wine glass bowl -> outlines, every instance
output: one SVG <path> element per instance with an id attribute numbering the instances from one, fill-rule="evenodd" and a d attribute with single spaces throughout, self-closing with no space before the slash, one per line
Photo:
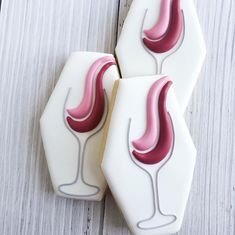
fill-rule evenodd
<path id="1" fill-rule="evenodd" d="M 98 125 L 93 129 L 91 131 L 82 133 L 76 131 L 71 128 L 67 121 L 67 117 L 69 116 L 67 109 L 67 103 L 71 88 L 68 91 L 65 102 L 64 106 L 63 119 L 66 127 L 70 132 L 76 139 L 78 143 L 79 152 L 78 153 L 78 158 L 77 169 L 76 174 L 73 181 L 69 183 L 63 184 L 61 184 L 58 188 L 59 191 L 63 194 L 73 197 L 87 197 L 95 195 L 100 192 L 100 188 L 87 182 L 84 177 L 84 158 L 86 146 L 89 139 L 100 131 L 103 127 L 105 123 L 107 117 L 108 109 L 108 98 L 106 93 L 103 89 L 104 94 L 104 98 L 105 102 L 104 111 L 102 118 Z"/>
<path id="2" fill-rule="evenodd" d="M 162 37 L 155 40 L 148 38 L 148 34 L 146 34 L 146 30 L 144 28 L 145 23 L 148 10 L 146 8 L 145 12 L 142 25 L 140 39 L 145 50 L 153 57 L 156 64 L 156 74 L 161 74 L 163 69 L 163 64 L 167 58 L 176 52 L 180 48 L 183 43 L 185 35 L 185 23 L 183 10 L 178 10 L 178 14 L 177 15 L 177 9 L 175 9 L 176 13 L 172 13 L 173 9 L 171 12 L 171 18 L 174 18 L 170 20 L 168 28 L 166 32 Z M 179 2 L 174 3 L 179 5 L 180 0 L 174 0 Z M 154 46 L 158 48 L 158 50 L 154 50 Z M 177 23 L 176 21 L 177 18 Z M 148 29 L 147 32 L 149 31 Z"/>
<path id="3" fill-rule="evenodd" d="M 147 164 L 145 164 L 137 160 L 133 155 L 133 151 L 135 151 L 135 149 L 132 144 L 132 142 L 130 136 L 132 132 L 131 129 L 131 123 L 132 121 L 130 117 L 128 125 L 128 149 L 130 157 L 133 163 L 141 169 L 147 173 L 151 181 L 152 193 L 153 193 L 152 198 L 153 196 L 153 212 L 151 216 L 149 218 L 139 221 L 137 225 L 140 229 L 151 229 L 163 227 L 168 225 L 174 222 L 177 218 L 175 215 L 164 214 L 161 210 L 160 206 L 159 197 L 159 192 L 157 183 L 158 179 L 158 174 L 161 169 L 168 161 L 171 158 L 173 149 L 174 149 L 174 144 L 172 144 L 170 152 L 167 155 L 163 160 L 158 163 L 153 165 Z"/>

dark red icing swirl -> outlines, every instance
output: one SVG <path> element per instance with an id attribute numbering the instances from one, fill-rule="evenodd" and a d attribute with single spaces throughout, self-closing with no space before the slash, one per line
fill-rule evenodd
<path id="1" fill-rule="evenodd" d="M 158 53 L 164 53 L 172 49 L 177 43 L 179 39 L 183 29 L 183 14 L 180 7 L 180 0 L 172 0 L 171 13 L 171 19 L 166 34 L 160 39 L 155 41 L 147 38 L 143 38 L 143 41 L 146 47 L 153 52 Z"/>
<path id="2" fill-rule="evenodd" d="M 104 73 L 108 70 L 110 66 L 115 65 L 115 63 L 113 62 L 109 62 L 102 67 L 97 76 L 97 78 L 95 86 L 95 100 L 93 108 L 91 113 L 88 117 L 87 119 L 81 121 L 72 119 L 69 115 L 66 119 L 68 124 L 74 131 L 82 133 L 91 131 L 92 130 L 97 127 L 101 120 L 104 112 L 105 106 L 105 100 L 103 88 L 103 82 Z"/>
<path id="3" fill-rule="evenodd" d="M 156 164 L 163 160 L 168 154 L 170 151 L 173 144 L 173 140 L 174 136 L 173 131 L 173 125 L 171 120 L 170 115 L 167 111 L 166 106 L 166 100 L 168 91 L 172 83 L 171 81 L 170 81 L 165 84 L 160 93 L 158 103 L 159 120 L 160 124 L 160 131 L 158 143 L 156 145 L 150 152 L 145 153 L 141 153 L 134 150 L 132 153 L 137 160 L 145 164 Z"/>

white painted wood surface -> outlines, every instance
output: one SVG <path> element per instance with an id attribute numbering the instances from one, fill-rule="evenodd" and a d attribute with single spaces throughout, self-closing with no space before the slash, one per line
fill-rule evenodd
<path id="1" fill-rule="evenodd" d="M 130 233 L 109 191 L 102 202 L 88 202 L 65 199 L 55 196 L 53 192 L 44 155 L 39 129 L 39 118 L 51 93 L 66 60 L 71 51 L 78 50 L 88 50 L 113 52 L 117 38 L 130 5 L 131 0 L 19 0 L 3 0 L 0 15 L 0 167 L 0 234 L 7 235 L 30 234 L 45 235 L 75 234 L 108 235 L 126 235 Z M 235 0 L 195 0 L 199 17 L 205 37 L 208 51 L 207 59 L 191 101 L 186 113 L 187 122 L 198 150 L 197 164 L 192 188 L 183 226 L 179 234 L 186 235 L 231 235 L 235 234 L 235 110 Z"/>

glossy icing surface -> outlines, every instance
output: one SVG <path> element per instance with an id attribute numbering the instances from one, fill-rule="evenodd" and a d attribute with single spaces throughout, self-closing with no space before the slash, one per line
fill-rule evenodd
<path id="1" fill-rule="evenodd" d="M 83 97 L 81 102 L 76 108 L 70 109 L 67 110 L 69 114 L 73 117 L 78 119 L 85 118 L 91 112 L 93 100 L 93 83 L 95 83 L 95 77 L 97 76 L 97 72 L 100 68 L 103 65 L 108 62 L 115 62 L 115 60 L 113 56 L 105 56 L 101 58 L 100 58 L 93 63 L 88 71 L 87 75 L 86 76 L 86 80 L 84 92 Z"/>
<path id="2" fill-rule="evenodd" d="M 74 131 L 82 133 L 91 131 L 98 126 L 103 116 L 105 108 L 105 95 L 103 89 L 103 80 L 105 72 L 111 67 L 109 66 L 115 65 L 115 62 L 110 62 L 108 63 L 103 65 L 103 66 L 97 76 L 97 78 L 95 84 L 95 94 L 94 105 L 92 109 L 90 114 L 86 119 L 82 120 L 75 120 L 69 116 L 66 119 L 69 125 Z M 92 95 L 90 94 L 85 94 L 84 96 L 88 98 Z M 81 107 L 77 109 L 77 110 L 79 114 Z"/>
<path id="3" fill-rule="evenodd" d="M 40 123 L 42 138 L 49 170 L 52 182 L 55 192 L 61 196 L 78 199 L 91 200 L 101 200 L 104 194 L 106 187 L 106 182 L 100 167 L 100 159 L 99 152 L 103 134 L 103 128 L 106 121 L 108 109 L 114 82 L 119 78 L 117 67 L 114 64 L 113 56 L 109 54 L 88 52 L 74 52 L 69 58 L 61 74 L 57 84 L 50 98 L 41 118 Z M 83 104 L 84 96 L 90 100 L 86 106 L 76 104 Z M 90 78 L 92 82 L 89 90 L 87 87 L 87 82 Z M 68 113 L 71 107 L 76 107 L 72 112 Z M 68 116 L 74 122 L 67 121 Z M 76 124 L 79 121 L 86 125 Z M 91 68 L 95 70 L 91 74 Z M 74 117 L 84 117 L 80 119 Z"/>
<path id="4" fill-rule="evenodd" d="M 169 18 L 169 29 L 157 39 L 153 32 L 158 32 L 158 27 L 155 21 L 160 22 L 162 12 L 163 4 L 168 5 L 162 0 L 133 0 L 132 4 L 125 21 L 116 48 L 116 53 L 119 63 L 121 74 L 123 78 L 161 74 L 165 74 L 171 77 L 174 84 L 174 90 L 182 112 L 184 112 L 189 101 L 204 60 L 206 52 L 205 45 L 195 8 L 193 0 L 175 0 L 167 3 L 171 6 L 171 12 Z"/>
<path id="5" fill-rule="evenodd" d="M 158 53 L 163 53 L 168 51 L 172 49 L 177 43 L 180 38 L 183 28 L 183 14 L 181 11 L 180 4 L 180 0 L 172 0 L 171 13 L 170 21 L 166 32 L 159 40 L 155 40 L 155 41 L 148 38 L 143 38 L 143 41 L 146 47 L 153 52 Z"/>
<path id="6" fill-rule="evenodd" d="M 116 100 L 113 110 L 106 142 L 102 167 L 105 176 L 114 197 L 123 214 L 132 233 L 136 235 L 155 235 L 170 234 L 179 231 L 183 218 L 192 179 L 195 162 L 196 151 L 174 95 L 171 87 L 168 91 L 170 84 L 167 78 L 160 89 L 159 98 L 152 96 L 157 100 L 155 109 L 159 112 L 159 126 L 165 121 L 163 131 L 167 133 L 169 143 L 164 137 L 164 143 L 168 142 L 166 150 L 166 156 L 160 161 L 156 161 L 151 164 L 147 164 L 134 156 L 135 147 L 132 143 L 145 133 L 147 127 L 146 122 L 148 118 L 146 113 L 151 89 L 162 76 L 152 76 L 148 77 L 140 77 L 124 79 L 120 80 L 116 96 Z M 159 132 L 158 142 L 162 138 Z"/>
<path id="7" fill-rule="evenodd" d="M 170 6 L 171 0 L 162 0 L 160 11 L 160 15 L 158 20 L 154 25 L 153 27 L 148 30 L 144 30 L 145 35 L 150 39 L 152 40 L 156 40 L 160 38 L 166 33 L 170 20 Z"/>
<path id="8" fill-rule="evenodd" d="M 157 106 L 159 96 L 162 89 L 169 79 L 167 77 L 163 77 L 155 82 L 151 88 L 148 94 L 147 98 L 147 102 L 146 113 L 147 111 L 146 129 L 144 135 L 140 138 L 136 140 L 132 141 L 132 143 L 135 148 L 136 149 L 140 151 L 145 151 L 149 149 L 155 145 L 158 141 L 159 135 L 159 127 L 160 129 L 159 120 L 159 113 L 156 108 L 158 105 Z"/>
<path id="9" fill-rule="evenodd" d="M 160 132 L 158 141 L 157 142 L 155 147 L 150 151 L 145 152 L 147 153 L 141 153 L 135 150 L 132 153 L 135 157 L 138 160 L 143 163 L 148 164 L 154 164 L 158 163 L 164 159 L 167 156 L 171 149 L 173 142 L 174 135 L 173 132 L 173 128 L 170 116 L 166 108 L 166 101 L 168 89 L 170 88 L 172 82 L 168 81 L 162 88 L 162 89 L 159 95 L 158 106 L 159 124 L 160 122 L 159 128 L 159 132 Z M 151 122 L 156 122 L 157 120 L 152 119 Z"/>

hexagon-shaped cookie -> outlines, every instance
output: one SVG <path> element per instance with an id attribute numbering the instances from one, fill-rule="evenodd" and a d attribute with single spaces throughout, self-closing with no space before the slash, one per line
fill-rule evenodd
<path id="1" fill-rule="evenodd" d="M 180 230 L 192 180 L 196 156 L 196 151 L 190 135 L 174 95 L 169 78 L 157 75 L 153 76 L 123 79 L 116 82 L 116 96 L 108 131 L 102 164 L 102 168 L 107 181 L 116 201 L 122 212 L 132 233 L 136 235 L 144 235 L 171 234 Z"/>
<path id="2" fill-rule="evenodd" d="M 63 70 L 56 86 L 50 98 L 40 121 L 41 132 L 47 161 L 52 182 L 55 192 L 61 196 L 78 199 L 91 200 L 101 200 L 103 196 L 106 186 L 106 182 L 100 167 L 101 160 L 99 154 L 104 125 L 107 119 L 110 98 L 115 80 L 119 79 L 119 76 L 114 57 L 110 54 L 86 52 L 75 52 L 70 57 Z"/>
<path id="3" fill-rule="evenodd" d="M 170 76 L 174 82 L 174 88 L 181 110 L 184 111 L 188 103 L 203 63 L 206 53 L 205 45 L 194 4 L 192 0 L 134 0 L 124 23 L 116 49 L 116 53 L 120 67 L 122 77 L 125 78 L 158 74 L 166 74 Z M 144 43 L 144 39 L 150 41 L 151 47 Z M 153 52 L 154 45 L 156 47 Z M 162 32 L 163 34 L 157 35 Z M 164 26 L 166 27 L 164 31 Z"/>

